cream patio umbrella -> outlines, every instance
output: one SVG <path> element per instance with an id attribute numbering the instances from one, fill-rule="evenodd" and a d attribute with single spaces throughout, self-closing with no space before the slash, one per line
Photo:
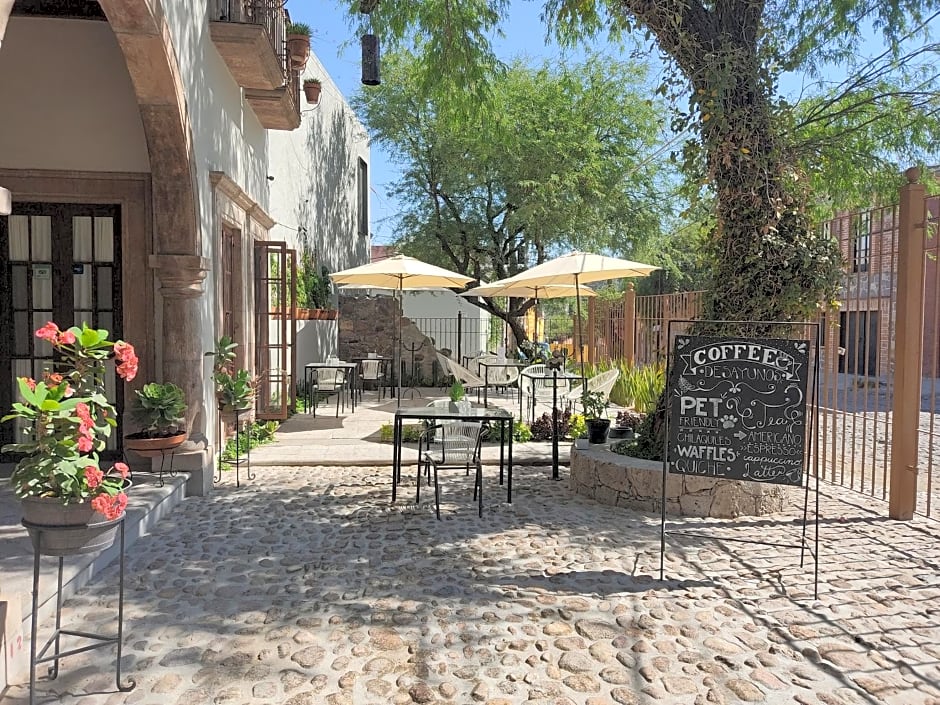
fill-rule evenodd
<path id="1" fill-rule="evenodd" d="M 589 287 L 583 285 L 576 287 L 572 284 L 560 284 L 544 285 L 513 281 L 512 277 L 475 287 L 459 294 L 466 297 L 476 296 L 484 298 L 506 297 L 530 298 L 535 300 L 536 314 L 537 319 L 538 305 L 539 299 L 566 298 L 578 296 L 593 297 L 597 294 Z"/>
<path id="2" fill-rule="evenodd" d="M 592 282 L 623 278 L 644 277 L 659 269 L 659 267 L 618 258 L 590 253 L 572 252 L 543 263 L 503 281 L 509 283 L 547 286 L 556 285 L 567 285 L 575 287 L 579 290 L 581 285 Z M 578 331 L 578 350 L 582 377 L 584 377 L 583 341 L 580 294 L 575 297 L 577 301 Z"/>
<path id="3" fill-rule="evenodd" d="M 328 275 L 336 285 L 382 288 L 396 290 L 400 308 L 398 323 L 398 340 L 395 349 L 395 374 L 397 382 L 397 402 L 400 406 L 401 394 L 401 347 L 402 343 L 401 296 L 404 290 L 432 288 L 462 288 L 476 279 L 422 261 L 405 255 L 398 255 Z"/>

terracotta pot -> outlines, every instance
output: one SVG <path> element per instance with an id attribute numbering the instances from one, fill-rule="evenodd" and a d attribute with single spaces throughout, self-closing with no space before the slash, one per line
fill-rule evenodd
<path id="1" fill-rule="evenodd" d="M 322 314 L 324 314 L 323 318 L 326 320 L 336 320 L 338 317 L 338 311 L 330 309 L 328 310 L 323 310 Z"/>
<path id="2" fill-rule="evenodd" d="M 319 103 L 322 87 L 321 83 L 304 83 L 303 88 L 307 102 L 311 104 L 315 104 Z"/>
<path id="3" fill-rule="evenodd" d="M 90 502 L 63 504 L 59 498 L 36 497 L 23 497 L 21 501 L 22 516 L 35 549 L 40 555 L 60 556 L 95 553 L 105 550 L 113 544 L 123 515 L 117 519 L 109 520 L 91 508 Z"/>
<path id="4" fill-rule="evenodd" d="M 290 58 L 292 68 L 302 68 L 306 63 L 309 57 L 310 51 L 310 37 L 305 35 L 291 34 L 287 36 L 287 52 Z"/>
<path id="5" fill-rule="evenodd" d="M 158 437 L 150 437 L 143 432 L 126 435 L 124 438 L 124 448 L 132 450 L 139 453 L 152 452 L 161 453 L 165 451 L 174 449 L 183 443 L 187 437 L 187 433 L 181 433 L 170 436 Z"/>

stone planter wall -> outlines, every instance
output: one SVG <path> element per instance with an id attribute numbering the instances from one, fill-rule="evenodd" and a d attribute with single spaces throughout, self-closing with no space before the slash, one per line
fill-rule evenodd
<path id="1" fill-rule="evenodd" d="M 570 460 L 570 486 L 573 491 L 604 504 L 657 513 L 661 512 L 662 494 L 662 463 L 619 455 L 611 452 L 605 447 L 581 449 L 572 446 Z M 744 516 L 762 516 L 782 511 L 789 501 L 793 488 L 781 485 L 772 485 L 671 474 L 667 476 L 666 493 L 666 513 L 672 515 L 696 517 L 733 518 Z"/>

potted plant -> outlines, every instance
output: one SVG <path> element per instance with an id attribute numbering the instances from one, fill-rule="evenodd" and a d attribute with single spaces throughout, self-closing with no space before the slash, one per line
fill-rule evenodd
<path id="1" fill-rule="evenodd" d="M 141 431 L 125 436 L 125 447 L 137 451 L 165 451 L 175 448 L 184 442 L 186 438 L 184 417 L 187 407 L 182 389 L 173 383 L 148 383 L 135 392 L 137 399 L 136 415 L 145 425 Z"/>
<path id="2" fill-rule="evenodd" d="M 319 101 L 322 88 L 322 83 L 320 78 L 306 78 L 303 83 L 303 88 L 307 102 L 311 104 L 317 104 Z"/>
<path id="3" fill-rule="evenodd" d="M 449 410 L 453 412 L 462 412 L 465 408 L 469 406 L 469 402 L 465 402 L 465 389 L 462 383 L 459 379 L 455 379 L 449 391 L 450 403 Z"/>
<path id="4" fill-rule="evenodd" d="M 581 398 L 583 408 L 587 426 L 589 443 L 594 444 L 602 444 L 606 442 L 608 431 L 610 427 L 610 420 L 605 416 L 608 404 L 607 394 L 597 391 L 586 391 Z"/>
<path id="5" fill-rule="evenodd" d="M 49 343 L 55 353 L 54 371 L 46 372 L 42 381 L 23 376 L 17 379 L 19 399 L 2 421 L 19 421 L 27 441 L 4 445 L 3 452 L 23 454 L 11 476 L 14 492 L 20 498 L 23 516 L 38 552 L 45 555 L 64 555 L 102 551 L 112 544 L 127 504 L 128 466 L 120 461 L 103 470 L 98 455 L 117 422 L 116 410 L 107 397 L 105 382 L 106 364 L 112 358 L 116 360 L 116 374 L 127 382 L 137 375 L 138 358 L 132 345 L 121 340 L 111 341 L 107 330 L 89 328 L 86 324 L 61 331 L 54 322 L 48 322 L 34 334 Z M 85 528 L 56 531 L 64 526 Z"/>
<path id="6" fill-rule="evenodd" d="M 290 22 L 287 27 L 287 51 L 291 63 L 291 67 L 295 69 L 299 69 L 305 66 L 310 54 L 310 39 L 311 31 L 309 25 L 301 23 Z"/>
<path id="7" fill-rule="evenodd" d="M 617 416 L 609 431 L 608 435 L 610 439 L 619 439 L 632 440 L 635 436 L 637 430 L 647 414 L 645 414 L 630 410 L 618 411 Z"/>
<path id="8" fill-rule="evenodd" d="M 216 388 L 216 396 L 220 412 L 231 414 L 237 411 L 244 411 L 252 408 L 257 392 L 257 378 L 251 376 L 247 370 L 234 368 L 237 344 L 228 336 L 223 336 L 216 342 L 216 350 L 204 354 L 214 357 L 213 378 Z"/>

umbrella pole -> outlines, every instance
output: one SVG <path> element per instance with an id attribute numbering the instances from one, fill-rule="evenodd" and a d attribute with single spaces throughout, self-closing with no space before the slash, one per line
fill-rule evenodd
<path id="1" fill-rule="evenodd" d="M 582 390 L 586 391 L 585 368 L 583 354 L 583 335 L 581 309 L 578 274 L 576 273 L 574 276 L 576 291 L 576 307 L 578 323 L 578 351 L 580 362 L 580 369 L 582 380 Z"/>
<path id="2" fill-rule="evenodd" d="M 396 348 L 396 355 L 395 370 L 397 389 L 397 393 L 396 397 L 397 403 L 397 407 L 401 407 L 401 378 L 402 374 L 401 369 L 403 326 L 402 328 L 403 306 L 403 302 L 402 298 L 403 290 L 403 279 L 399 279 L 398 299 L 399 303 L 398 322 L 398 340 Z"/>

